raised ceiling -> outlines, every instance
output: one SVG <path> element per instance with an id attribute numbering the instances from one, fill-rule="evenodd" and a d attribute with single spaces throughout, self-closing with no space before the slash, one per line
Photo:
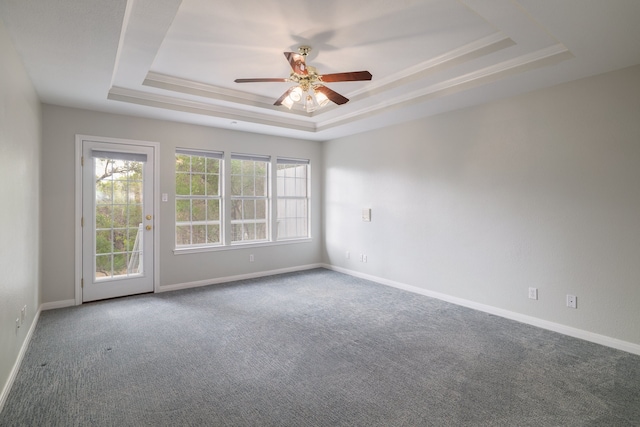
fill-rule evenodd
<path id="1" fill-rule="evenodd" d="M 352 0 L 348 1 L 268 0 L 255 1 L 237 0 L 50 0 L 44 1 L 0 0 L 0 15 L 43 102 L 47 103 L 306 139 L 325 140 L 469 106 L 640 63 L 640 0 Z M 233 83 L 236 78 L 265 77 L 288 77 L 291 70 L 282 52 L 295 51 L 303 44 L 313 47 L 306 61 L 322 74 L 366 69 L 374 75 L 371 81 L 326 84 L 351 99 L 346 105 L 326 107 L 311 114 L 272 105 L 291 83 Z"/>

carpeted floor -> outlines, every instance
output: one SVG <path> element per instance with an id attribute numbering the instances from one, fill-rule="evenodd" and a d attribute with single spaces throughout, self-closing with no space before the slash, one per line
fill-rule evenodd
<path id="1" fill-rule="evenodd" d="M 640 357 L 519 323 L 323 269 L 174 292 L 136 296 L 43 312 L 0 419 L 0 426 L 634 426 L 640 425 Z"/>

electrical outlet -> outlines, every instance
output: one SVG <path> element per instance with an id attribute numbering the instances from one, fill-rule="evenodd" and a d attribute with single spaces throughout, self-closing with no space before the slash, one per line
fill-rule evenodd
<path id="1" fill-rule="evenodd" d="M 16 318 L 16 328 L 15 330 L 17 335 L 17 333 L 20 327 L 20 318 Z"/>
<path id="2" fill-rule="evenodd" d="M 537 300 L 538 298 L 538 289 L 533 287 L 529 287 L 528 294 L 528 298 L 530 299 Z"/>
<path id="3" fill-rule="evenodd" d="M 567 307 L 576 309 L 577 307 L 577 297 L 574 295 L 567 295 L 566 299 L 566 303 Z"/>
<path id="4" fill-rule="evenodd" d="M 250 262 L 254 262 L 254 255 L 252 254 L 249 255 L 249 260 Z"/>
<path id="5" fill-rule="evenodd" d="M 350 252 L 348 251 L 346 251 L 346 255 L 345 253 L 346 259 L 350 259 Z"/>
<path id="6" fill-rule="evenodd" d="M 364 262 L 363 259 L 364 261 L 364 256 L 363 254 L 359 254 L 359 260 L 360 262 Z"/>
<path id="7" fill-rule="evenodd" d="M 25 304 L 21 310 L 20 321 L 21 326 L 24 322 L 26 318 L 26 313 L 27 307 Z"/>
<path id="8" fill-rule="evenodd" d="M 367 263 L 367 256 L 365 253 L 363 256 L 363 262 L 366 263 Z"/>

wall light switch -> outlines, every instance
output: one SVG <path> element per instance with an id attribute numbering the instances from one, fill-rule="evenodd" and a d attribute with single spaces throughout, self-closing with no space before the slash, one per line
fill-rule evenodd
<path id="1" fill-rule="evenodd" d="M 371 220 L 371 209 L 369 208 L 363 208 L 362 213 L 362 221 L 366 222 L 370 222 Z"/>
<path id="2" fill-rule="evenodd" d="M 167 202 L 168 200 L 168 193 L 162 193 L 162 200 L 163 202 Z"/>

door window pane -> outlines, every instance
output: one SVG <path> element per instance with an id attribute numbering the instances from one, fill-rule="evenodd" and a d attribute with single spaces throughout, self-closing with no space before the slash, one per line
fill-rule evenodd
<path id="1" fill-rule="evenodd" d="M 142 274 L 140 255 L 142 251 L 142 196 L 143 192 L 142 177 L 144 162 L 100 157 L 93 157 L 95 182 L 94 214 L 95 222 L 94 226 L 95 234 L 95 279 L 115 278 L 125 276 Z"/>

